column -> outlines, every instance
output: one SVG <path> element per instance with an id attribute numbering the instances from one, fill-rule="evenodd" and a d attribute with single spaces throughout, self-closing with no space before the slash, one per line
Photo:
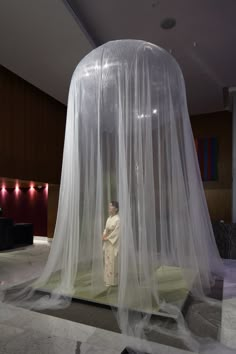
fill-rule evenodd
<path id="1" fill-rule="evenodd" d="M 236 224 L 236 88 L 230 90 L 230 94 L 232 99 L 232 222 Z"/>

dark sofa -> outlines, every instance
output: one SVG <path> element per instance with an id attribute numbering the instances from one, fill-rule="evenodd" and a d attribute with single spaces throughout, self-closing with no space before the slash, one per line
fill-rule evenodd
<path id="1" fill-rule="evenodd" d="M 0 217 L 0 251 L 9 249 L 33 244 L 33 224 L 29 223 L 14 223 L 12 219 L 4 217 Z"/>
<path id="2" fill-rule="evenodd" d="M 221 257 L 225 259 L 236 259 L 236 224 L 234 223 L 225 223 L 221 221 L 217 222 L 213 222 L 213 229 L 216 242 L 219 252 Z"/>

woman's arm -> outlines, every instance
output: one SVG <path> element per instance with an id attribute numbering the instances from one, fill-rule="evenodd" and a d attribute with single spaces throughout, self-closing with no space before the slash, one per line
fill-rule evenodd
<path id="1" fill-rule="evenodd" d="M 102 241 L 107 240 L 108 235 L 105 229 L 102 236 L 102 240 L 104 240 Z"/>
<path id="2" fill-rule="evenodd" d="M 107 235 L 108 237 L 107 226 L 107 221 L 105 227 L 105 228 L 102 235 L 102 240 L 106 240 Z"/>
<path id="3" fill-rule="evenodd" d="M 120 222 L 119 218 L 116 222 L 114 230 L 108 235 L 105 236 L 104 240 L 107 241 L 112 242 L 110 243 L 115 244 L 117 241 L 119 237 L 120 226 Z"/>

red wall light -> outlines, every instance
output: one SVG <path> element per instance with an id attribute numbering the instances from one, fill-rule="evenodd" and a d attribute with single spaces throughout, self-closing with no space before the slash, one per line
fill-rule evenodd
<path id="1" fill-rule="evenodd" d="M 33 184 L 31 184 L 29 190 L 29 196 L 31 201 L 34 201 L 37 193 L 35 193 L 36 191 Z"/>
<path id="2" fill-rule="evenodd" d="M 7 192 L 6 194 L 7 191 L 5 185 L 2 185 L 1 194 L 2 197 L 5 201 L 6 196 L 7 198 Z"/>
<path id="3" fill-rule="evenodd" d="M 15 188 L 15 194 L 17 198 L 18 198 L 20 194 L 20 190 L 19 185 L 20 184 L 16 183 Z"/>
<path id="4" fill-rule="evenodd" d="M 33 191 L 34 190 L 34 186 L 32 184 L 30 187 L 30 191 Z"/>

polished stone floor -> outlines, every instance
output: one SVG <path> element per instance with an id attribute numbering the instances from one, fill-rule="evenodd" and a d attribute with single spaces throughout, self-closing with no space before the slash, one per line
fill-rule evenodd
<path id="1" fill-rule="evenodd" d="M 232 261 L 228 260 L 229 261 L 225 261 L 226 265 L 226 272 L 224 282 L 224 288 L 223 301 L 222 312 L 221 335 L 221 342 L 230 347 L 235 349 L 236 354 L 236 261 Z"/>
<path id="2" fill-rule="evenodd" d="M 12 354 L 17 353 L 21 354 L 56 353 L 105 353 L 121 353 L 125 347 L 130 347 L 145 353 L 179 354 L 190 353 L 190 352 L 165 345 L 148 341 L 140 340 L 120 334 L 75 322 L 23 309 L 0 303 L 0 354 Z M 34 273 L 40 273 L 46 261 L 51 246 L 46 242 L 36 239 L 35 245 L 22 249 L 6 252 L 0 252 L 0 280 L 6 284 L 16 284 L 25 280 L 29 280 Z M 227 270 L 224 285 L 224 297 L 222 311 L 222 321 L 220 338 L 218 338 L 219 342 L 234 349 L 229 351 L 229 353 L 236 353 L 236 262 L 231 262 L 227 265 Z M 205 348 L 201 353 L 228 353 L 227 349 L 219 348 L 218 342 L 216 347 Z"/>
<path id="3" fill-rule="evenodd" d="M 170 353 L 182 354 L 187 352 L 169 347 L 160 344 L 142 341 L 121 335 L 116 333 L 77 323 L 30 311 L 23 309 L 15 308 L 11 306 L 1 305 L 0 310 L 0 354 L 29 354 L 48 353 L 52 354 L 86 353 L 102 353 L 119 354 L 127 346 L 143 350 L 149 353 Z"/>

